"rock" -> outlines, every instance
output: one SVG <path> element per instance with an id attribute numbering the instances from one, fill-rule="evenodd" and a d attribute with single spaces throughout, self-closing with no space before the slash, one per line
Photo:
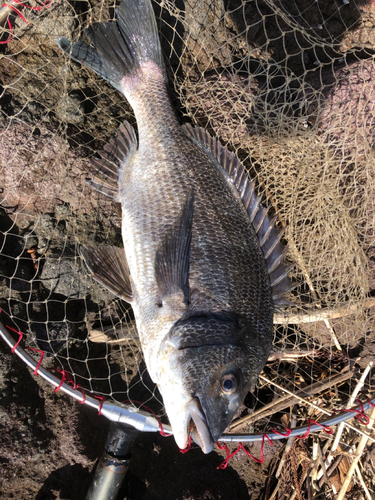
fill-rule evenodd
<path id="1" fill-rule="evenodd" d="M 78 95 L 72 93 L 72 94 L 64 96 L 59 100 L 56 106 L 56 114 L 62 121 L 75 124 L 82 123 L 84 120 L 84 109 L 80 99 Z"/>
<path id="2" fill-rule="evenodd" d="M 30 330 L 32 339 L 42 351 L 56 355 L 61 350 L 67 347 L 70 340 L 74 337 L 75 329 L 74 324 L 67 322 L 48 322 L 46 323 L 31 323 Z"/>
<path id="3" fill-rule="evenodd" d="M 326 98 L 324 107 L 320 117 L 320 128 L 327 137 L 327 142 L 336 144 L 346 158 L 353 155 L 356 159 L 375 147 L 375 66 L 373 58 L 361 60 L 345 66 L 335 71 L 335 85 L 323 89 Z"/>
<path id="4" fill-rule="evenodd" d="M 46 259 L 40 278 L 40 279 L 44 287 L 48 289 L 52 293 L 61 294 L 69 298 L 84 298 L 87 292 L 85 275 L 87 274 L 83 269 L 79 258 L 75 259 L 64 257 L 55 258 L 51 257 Z"/>
<path id="5" fill-rule="evenodd" d="M 77 23 L 77 17 L 73 8 L 69 3 L 63 2 L 62 3 L 56 2 L 52 2 L 51 6 L 48 10 L 48 15 L 44 16 L 38 15 L 37 23 L 35 23 L 35 33 L 39 36 L 45 36 L 52 39 L 52 41 L 63 36 L 70 37 Z"/>
<path id="6" fill-rule="evenodd" d="M 31 267 L 29 263 L 26 259 L 20 259 L 15 261 L 16 263 L 16 271 L 14 275 L 9 278 L 9 289 L 14 291 L 21 292 L 30 292 L 32 288 L 32 278 L 35 277 L 35 272 L 32 272 Z"/>
<path id="7" fill-rule="evenodd" d="M 17 209 L 17 224 L 28 228 L 32 219 L 35 225 L 35 233 L 38 233 L 38 225 L 46 227 L 49 222 L 50 229 L 54 231 L 53 215 L 61 206 L 66 210 L 63 219 L 84 216 L 87 220 L 82 222 L 88 227 L 92 226 L 92 231 L 97 231 L 98 220 L 108 228 L 119 230 L 121 224 L 120 205 L 112 202 L 108 197 L 99 194 L 86 184 L 86 179 L 91 176 L 92 168 L 90 160 L 79 156 L 57 132 L 41 124 L 35 125 L 24 123 L 12 123 L 0 136 L 0 185 L 4 187 L 0 193 L 0 203 L 10 211 Z M 51 235 L 37 234 L 37 236 L 50 237 Z"/>

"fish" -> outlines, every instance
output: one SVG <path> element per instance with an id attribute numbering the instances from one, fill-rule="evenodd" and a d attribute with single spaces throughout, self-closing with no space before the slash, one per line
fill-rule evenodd
<path id="1" fill-rule="evenodd" d="M 289 269 L 284 262 L 286 248 L 281 241 L 284 232 L 277 230 L 277 216 L 271 217 L 255 191 L 255 187 L 238 157 L 202 128 L 179 122 L 168 95 L 166 66 L 162 54 L 155 15 L 150 0 L 124 0 L 117 8 L 115 20 L 90 25 L 85 31 L 88 42 L 81 38 L 72 43 L 64 37 L 58 40 L 59 47 L 74 60 L 85 65 L 110 83 L 123 94 L 133 109 L 137 125 L 137 133 L 127 121 L 121 124 L 115 137 L 108 142 L 93 161 L 93 175 L 89 182 L 93 188 L 121 204 L 123 248 L 81 246 L 81 254 L 94 278 L 117 296 L 131 304 L 146 365 L 151 378 L 159 388 L 176 443 L 183 450 L 191 437 L 205 453 L 209 453 L 232 419 L 249 391 L 253 389 L 271 351 L 274 307 L 286 304 L 285 294 L 290 290 Z"/>

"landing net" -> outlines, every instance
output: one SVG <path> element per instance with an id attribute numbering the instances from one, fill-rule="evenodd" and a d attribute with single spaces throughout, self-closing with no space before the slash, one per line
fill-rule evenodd
<path id="1" fill-rule="evenodd" d="M 289 248 L 288 261 L 297 263 L 290 278 L 299 285 L 289 297 L 297 305 L 277 312 L 273 356 L 262 373 L 255 394 L 247 396 L 233 431 L 250 435 L 290 426 L 292 413 L 297 427 L 312 419 L 319 422 L 336 409 L 345 408 L 357 382 L 358 369 L 364 370 L 374 356 L 375 212 L 374 110 L 375 102 L 375 5 L 370 1 L 345 1 L 191 0 L 170 2 L 162 0 L 155 5 L 165 58 L 168 63 L 170 91 L 180 119 L 208 129 L 241 158 L 269 210 L 279 214 Z M 24 334 L 20 346 L 44 352 L 42 368 L 65 375 L 73 387 L 117 405 L 147 405 L 167 424 L 160 394 L 148 375 L 134 327 L 131 307 L 97 284 L 89 275 L 78 252 L 79 245 L 121 245 L 121 207 L 84 184 L 92 171 L 90 159 L 112 137 L 124 119 L 136 126 L 130 107 L 115 89 L 84 67 L 68 59 L 56 45 L 56 39 L 63 36 L 75 41 L 89 24 L 114 18 L 114 1 L 70 2 L 59 0 L 23 4 L 11 0 L 1 8 L 0 83 L 0 211 L 0 306 L 4 325 Z M 358 395 L 364 400 L 373 393 L 367 378 Z M 14 343 L 19 336 L 13 331 Z"/>

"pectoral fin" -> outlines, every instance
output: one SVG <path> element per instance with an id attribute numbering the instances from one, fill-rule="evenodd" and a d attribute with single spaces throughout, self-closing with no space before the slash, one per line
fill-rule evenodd
<path id="1" fill-rule="evenodd" d="M 163 302 L 173 306 L 177 305 L 183 307 L 189 303 L 189 269 L 190 251 L 192 231 L 193 206 L 194 202 L 194 193 L 191 188 L 188 193 L 186 201 L 179 216 L 172 227 L 166 233 L 164 239 L 156 254 L 155 267 L 156 277 L 158 286 Z"/>
<path id="2" fill-rule="evenodd" d="M 96 248 L 81 246 L 80 251 L 81 255 L 96 281 L 97 281 L 113 293 L 129 303 L 133 300 L 129 269 L 126 258 L 124 249 L 110 246 L 104 246 Z"/>

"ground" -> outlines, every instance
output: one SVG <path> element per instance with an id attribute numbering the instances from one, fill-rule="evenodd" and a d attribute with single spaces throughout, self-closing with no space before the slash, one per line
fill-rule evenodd
<path id="1" fill-rule="evenodd" d="M 94 466 L 102 452 L 108 428 L 108 421 L 93 410 L 84 406 L 62 394 L 54 392 L 51 386 L 38 377 L 34 377 L 26 366 L 2 344 L 0 356 L 2 370 L 0 419 L 1 431 L 0 439 L 1 461 L 0 498 L 8 499 L 65 500 L 79 500 L 84 498 L 91 481 Z M 209 455 L 205 455 L 196 446 L 185 454 L 181 454 L 172 438 L 165 438 L 158 434 L 140 434 L 132 448 L 132 458 L 128 474 L 127 499 L 171 499 L 198 500 L 259 498 L 265 484 L 269 462 L 275 452 L 267 445 L 265 451 L 266 462 L 263 466 L 256 463 L 243 452 L 239 453 L 225 470 L 216 469 L 225 459 L 217 448 Z M 255 456 L 259 456 L 259 445 L 250 449 Z"/>

